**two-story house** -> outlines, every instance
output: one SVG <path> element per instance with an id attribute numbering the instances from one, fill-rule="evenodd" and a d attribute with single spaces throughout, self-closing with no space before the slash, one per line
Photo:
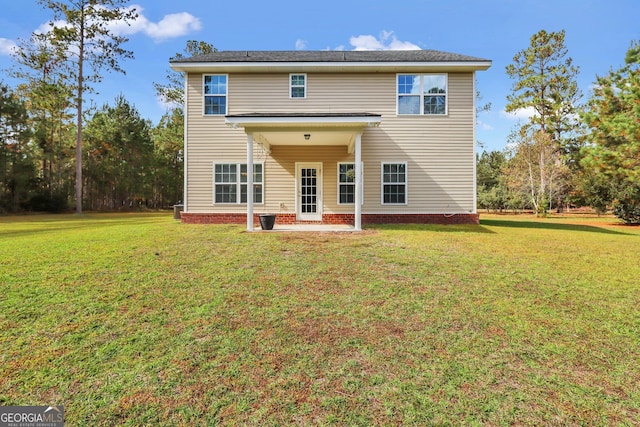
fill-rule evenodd
<path id="1" fill-rule="evenodd" d="M 185 181 L 183 223 L 246 223 L 248 230 L 253 230 L 258 213 L 277 213 L 277 224 L 304 223 L 351 224 L 357 231 L 366 223 L 477 223 L 475 172 L 475 71 L 489 69 L 491 60 L 429 50 L 409 51 L 226 51 L 171 61 L 171 68 L 185 73 Z"/>

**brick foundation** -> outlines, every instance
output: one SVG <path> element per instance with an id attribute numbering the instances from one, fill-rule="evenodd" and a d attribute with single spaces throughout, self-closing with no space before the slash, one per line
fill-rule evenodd
<path id="1" fill-rule="evenodd" d="M 474 214 L 362 214 L 362 220 L 363 224 L 444 224 L 479 224 L 479 214 Z"/>
<path id="2" fill-rule="evenodd" d="M 369 224 L 479 224 L 479 214 L 474 214 L 362 214 L 362 224 Z M 189 213 L 181 212 L 181 222 L 191 224 L 246 224 L 246 213 Z M 354 214 L 323 214 L 322 221 L 297 221 L 295 213 L 278 213 L 276 219 L 276 224 L 341 224 L 354 225 Z M 254 214 L 254 224 L 259 224 L 258 214 Z"/>

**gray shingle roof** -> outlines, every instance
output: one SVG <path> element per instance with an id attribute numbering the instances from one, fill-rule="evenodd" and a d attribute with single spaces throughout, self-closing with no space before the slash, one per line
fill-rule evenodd
<path id="1" fill-rule="evenodd" d="M 419 62 L 435 63 L 440 62 L 486 62 L 490 60 L 470 56 L 433 50 L 405 50 L 401 51 L 382 50 L 378 51 L 223 51 L 170 61 L 175 64 L 184 63 L 253 63 L 306 62 L 352 63 L 365 62 L 391 62 L 395 63 L 404 62 L 414 63 Z"/>

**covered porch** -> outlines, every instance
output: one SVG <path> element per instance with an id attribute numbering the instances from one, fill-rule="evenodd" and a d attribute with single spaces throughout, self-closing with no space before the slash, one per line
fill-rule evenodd
<path id="1" fill-rule="evenodd" d="M 243 128 L 247 138 L 246 143 L 247 171 L 254 171 L 254 144 L 260 144 L 266 153 L 270 154 L 273 148 L 278 146 L 278 150 L 287 149 L 313 148 L 323 146 L 345 146 L 348 153 L 353 156 L 354 180 L 353 230 L 362 230 L 362 207 L 361 202 L 364 189 L 362 170 L 362 137 L 367 128 L 379 126 L 382 115 L 367 113 L 248 113 L 250 114 L 227 115 L 225 123 L 234 128 Z M 296 214 L 298 220 L 308 228 L 327 226 L 323 224 L 322 207 L 322 198 L 318 198 L 316 185 L 322 186 L 322 162 L 296 162 L 295 187 L 290 190 L 296 192 Z M 247 191 L 246 216 L 246 226 L 248 231 L 255 231 L 254 218 L 255 201 L 253 191 Z M 253 174 L 247 173 L 247 188 L 253 188 Z M 268 182 L 265 186 L 265 197 L 269 197 Z"/>

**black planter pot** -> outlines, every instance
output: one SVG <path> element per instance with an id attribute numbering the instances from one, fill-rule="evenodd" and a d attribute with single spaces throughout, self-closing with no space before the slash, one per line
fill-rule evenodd
<path id="1" fill-rule="evenodd" d="M 260 222 L 262 230 L 272 230 L 274 226 L 276 218 L 276 214 L 260 214 L 259 217 Z"/>

